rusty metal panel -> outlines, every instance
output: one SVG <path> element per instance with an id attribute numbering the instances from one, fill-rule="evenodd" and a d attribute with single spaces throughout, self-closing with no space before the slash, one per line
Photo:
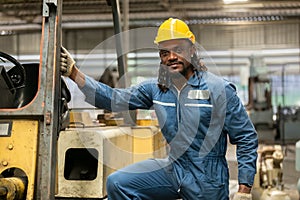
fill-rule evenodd
<path id="1" fill-rule="evenodd" d="M 61 23 L 62 1 L 58 1 L 57 4 L 44 0 L 43 6 L 49 13 L 43 16 L 43 27 L 42 31 L 40 63 L 41 67 L 41 81 L 43 81 L 43 90 L 45 93 L 43 104 L 44 107 L 43 112 L 43 119 L 44 119 L 39 140 L 39 148 L 38 167 L 37 169 L 38 175 L 36 183 L 37 190 L 36 191 L 36 199 L 54 199 L 55 193 L 56 171 L 56 167 L 57 151 L 56 153 L 57 140 L 59 129 L 59 116 L 60 84 L 60 78 L 59 64 L 61 37 Z"/>

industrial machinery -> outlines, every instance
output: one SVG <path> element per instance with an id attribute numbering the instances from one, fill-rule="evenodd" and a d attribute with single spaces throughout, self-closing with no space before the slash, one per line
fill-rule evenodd
<path id="1" fill-rule="evenodd" d="M 253 199 L 262 200 L 274 199 L 283 200 L 290 200 L 295 198 L 294 192 L 286 190 L 283 180 L 283 163 L 286 153 L 283 149 L 287 143 L 295 143 L 300 137 L 298 133 L 297 133 L 300 121 L 298 109 L 296 108 L 287 106 L 283 107 L 279 106 L 274 108 L 272 104 L 272 81 L 265 66 L 261 57 L 257 56 L 252 56 L 250 59 L 250 76 L 248 82 L 249 101 L 246 108 L 258 134 L 259 144 L 258 155 L 257 172 L 253 188 Z"/>
<path id="2" fill-rule="evenodd" d="M 135 162 L 154 157 L 159 158 L 164 157 L 166 153 L 165 143 L 158 128 L 154 126 L 123 126 L 119 124 L 119 126 L 105 126 L 93 123 L 88 113 L 75 111 L 77 112 L 71 112 L 71 120 L 80 120 L 80 125 L 72 127 L 60 132 L 58 140 L 58 169 L 57 192 L 56 197 L 89 198 L 104 198 L 106 194 L 105 182 L 108 175 L 112 172 Z M 83 114 L 85 120 L 81 120 Z M 84 124 L 89 125 L 88 127 L 82 125 Z M 107 123 L 112 123 L 110 119 Z M 115 123 L 121 123 L 120 121 Z"/>
<path id="3" fill-rule="evenodd" d="M 258 168 L 258 172 L 255 179 L 252 192 L 253 196 L 253 199 L 262 200 L 291 200 L 290 196 L 285 190 L 283 180 L 283 169 L 282 164 L 284 156 L 283 151 L 280 145 L 268 145 L 264 146 L 261 146 L 257 153 L 259 154 L 257 168 Z"/>
<path id="4" fill-rule="evenodd" d="M 249 100 L 246 106 L 247 110 L 252 121 L 258 132 L 258 136 L 261 143 L 279 143 L 283 144 L 290 143 L 294 143 L 300 139 L 300 135 L 298 133 L 298 128 L 300 125 L 300 108 L 296 106 L 285 106 L 279 105 L 274 107 L 272 103 L 272 81 L 266 68 L 261 57 L 257 56 L 252 56 L 250 59 L 250 76 L 248 82 L 248 92 Z M 283 76 L 282 79 L 283 82 Z"/>
<path id="5" fill-rule="evenodd" d="M 154 157 L 164 157 L 166 153 L 166 146 L 159 129 L 156 125 L 141 121 L 136 123 L 144 126 L 128 124 L 123 120 L 114 124 L 110 124 L 114 119 L 101 118 L 101 123 L 96 123 L 84 112 L 70 110 L 68 106 L 71 96 L 67 86 L 60 75 L 59 66 L 61 31 L 62 1 L 50 0 L 43 0 L 43 11 L 42 34 L 40 50 L 40 63 L 20 63 L 11 56 L 4 52 L 0 52 L 0 91 L 2 95 L 0 99 L 0 200 L 21 200 L 81 199 L 105 199 L 105 181 L 107 176 L 115 170 L 143 159 Z M 110 0 L 110 4 L 112 8 L 115 28 L 116 33 L 120 32 L 119 13 L 119 4 L 117 0 Z M 117 50 L 120 75 L 124 74 L 124 61 L 119 51 L 122 43 L 117 37 Z"/>
<path id="6" fill-rule="evenodd" d="M 257 56 L 250 56 L 250 76 L 248 80 L 248 96 L 249 100 L 246 108 L 253 123 L 258 133 L 259 140 L 267 143 L 271 141 L 273 142 L 276 136 L 276 124 L 273 118 L 273 113 L 272 98 L 271 100 L 272 94 L 272 88 L 271 81 L 267 73 L 261 57 Z"/>

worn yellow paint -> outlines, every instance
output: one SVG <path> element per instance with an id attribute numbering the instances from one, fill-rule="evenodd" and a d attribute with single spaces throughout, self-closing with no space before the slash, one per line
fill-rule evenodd
<path id="1" fill-rule="evenodd" d="M 154 126 L 137 126 L 132 128 L 133 136 L 133 162 L 136 162 L 151 158 L 162 158 L 166 156 L 166 144 L 164 139 L 163 138 L 162 134 L 158 128 Z"/>
<path id="2" fill-rule="evenodd" d="M 38 121 L 34 120 L 12 120 L 12 128 L 11 135 L 7 137 L 0 137 L 0 175 L 4 171 L 10 168 L 16 168 L 20 169 L 25 172 L 25 173 L 28 178 L 27 194 L 26 199 L 28 200 L 33 199 L 34 191 L 34 185 L 36 169 L 37 152 L 38 132 Z"/>

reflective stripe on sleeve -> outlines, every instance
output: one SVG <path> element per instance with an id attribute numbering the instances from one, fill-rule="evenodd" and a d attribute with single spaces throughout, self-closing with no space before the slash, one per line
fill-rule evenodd
<path id="1" fill-rule="evenodd" d="M 153 100 L 153 103 L 165 106 L 169 106 L 174 107 L 176 106 L 175 103 L 171 103 L 163 102 L 155 100 Z"/>

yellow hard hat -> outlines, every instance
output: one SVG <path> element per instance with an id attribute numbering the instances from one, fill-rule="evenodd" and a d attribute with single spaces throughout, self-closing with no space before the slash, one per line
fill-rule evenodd
<path id="1" fill-rule="evenodd" d="M 169 18 L 169 19 L 163 22 L 160 26 L 158 30 L 157 35 L 154 41 L 155 44 L 157 44 L 164 41 L 175 39 L 186 39 L 190 40 L 194 45 L 195 41 L 195 37 L 193 33 L 190 30 L 186 23 L 181 20 L 177 19 Z"/>

